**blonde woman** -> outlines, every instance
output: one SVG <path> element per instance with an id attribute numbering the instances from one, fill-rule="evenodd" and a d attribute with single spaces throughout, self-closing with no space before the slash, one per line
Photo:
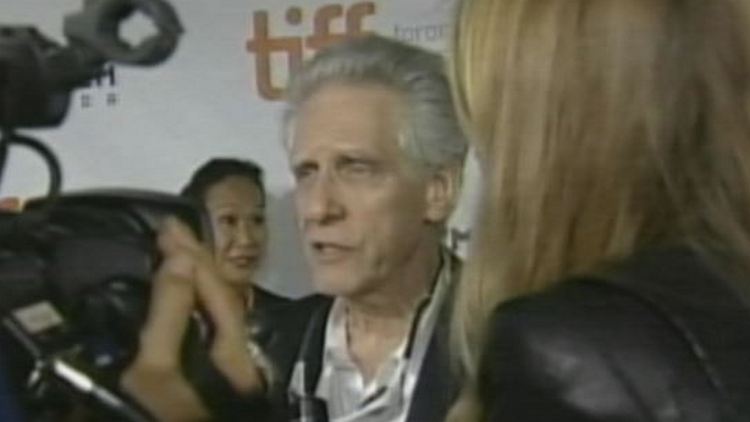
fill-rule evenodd
<path id="1" fill-rule="evenodd" d="M 454 61 L 456 95 L 483 171 L 484 195 L 472 252 L 455 309 L 455 344 L 471 380 L 451 416 L 454 421 L 750 421 L 750 134 L 750 51 L 746 2 L 736 0 L 467 0 L 461 3 Z"/>

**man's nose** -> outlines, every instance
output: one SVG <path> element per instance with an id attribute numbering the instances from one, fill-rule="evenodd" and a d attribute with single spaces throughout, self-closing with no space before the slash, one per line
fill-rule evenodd
<path id="1" fill-rule="evenodd" d="M 308 186 L 302 188 L 300 210 L 305 223 L 314 222 L 319 224 L 323 224 L 338 220 L 343 217 L 345 209 L 341 201 L 339 189 L 333 177 L 322 172 L 318 177 L 310 181 Z"/>

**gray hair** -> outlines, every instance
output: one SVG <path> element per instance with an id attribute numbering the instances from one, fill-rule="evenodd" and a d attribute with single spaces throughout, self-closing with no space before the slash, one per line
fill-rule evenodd
<path id="1" fill-rule="evenodd" d="M 331 83 L 376 84 L 392 89 L 405 95 L 408 113 L 405 123 L 399 131 L 399 143 L 402 150 L 416 162 L 429 169 L 435 169 L 463 162 L 467 148 L 467 143 L 454 107 L 448 79 L 445 72 L 444 60 L 440 55 L 401 42 L 376 35 L 348 39 L 322 50 L 306 63 L 292 78 L 286 92 L 287 107 L 284 112 L 283 120 L 285 144 L 288 150 L 292 144 L 294 119 L 303 103 L 322 87 Z"/>

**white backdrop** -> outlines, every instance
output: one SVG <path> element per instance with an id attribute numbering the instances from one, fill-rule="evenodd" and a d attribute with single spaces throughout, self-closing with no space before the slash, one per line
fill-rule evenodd
<path id="1" fill-rule="evenodd" d="M 450 41 L 454 0 L 374 0 L 370 1 L 276 0 L 172 0 L 186 31 L 175 55 L 164 64 L 154 68 L 112 67 L 104 78 L 73 94 L 70 114 L 61 128 L 33 132 L 55 150 L 64 168 L 64 190 L 98 187 L 135 187 L 177 192 L 197 165 L 214 156 L 234 156 L 253 159 L 264 167 L 269 195 L 270 254 L 261 282 L 279 292 L 295 296 L 308 292 L 310 288 L 300 250 L 291 205 L 292 180 L 280 141 L 280 103 L 274 99 L 289 73 L 289 64 L 314 53 L 316 47 L 344 32 L 360 30 L 378 32 L 445 53 Z M 62 16 L 80 9 L 83 0 L 1 0 L 0 5 L 0 25 L 32 25 L 62 43 Z M 41 161 L 24 151 L 12 151 L 0 195 L 27 197 L 44 193 L 48 177 Z M 476 183 L 472 183 L 452 224 L 461 231 L 469 226 Z M 150 30 L 143 19 L 134 18 L 124 28 L 125 37 L 133 39 Z M 266 51 L 275 45 L 290 50 Z M 268 71 L 257 70 L 268 61 Z M 473 180 L 473 168 L 468 177 Z"/>

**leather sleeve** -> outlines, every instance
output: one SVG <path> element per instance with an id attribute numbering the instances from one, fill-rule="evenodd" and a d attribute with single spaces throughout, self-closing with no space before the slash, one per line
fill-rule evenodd
<path id="1" fill-rule="evenodd" d="M 512 301 L 497 309 L 490 321 L 488 338 L 479 367 L 479 396 L 485 410 L 485 420 L 496 422 L 557 421 L 647 421 L 662 420 L 653 417 L 651 405 L 642 401 L 638 386 L 627 373 L 622 372 L 619 357 L 620 351 L 611 352 L 612 340 L 617 338 L 616 330 L 623 328 L 619 321 L 602 320 L 624 306 L 628 298 L 612 297 L 595 286 L 581 285 L 556 294 Z M 624 325 L 635 330 L 643 328 L 636 322 Z M 637 347 L 624 338 L 623 348 Z"/>

